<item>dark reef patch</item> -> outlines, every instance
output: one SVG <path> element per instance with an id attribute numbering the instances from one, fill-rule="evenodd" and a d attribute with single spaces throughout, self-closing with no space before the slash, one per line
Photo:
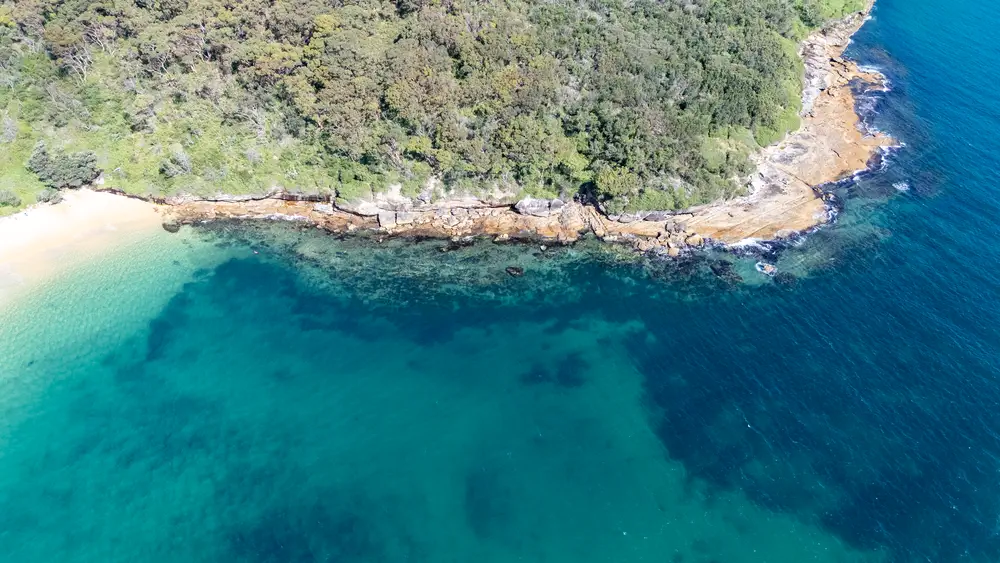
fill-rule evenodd
<path id="1" fill-rule="evenodd" d="M 560 386 L 566 388 L 576 388 L 580 387 L 586 383 L 586 379 L 584 373 L 589 366 L 580 353 L 575 352 L 562 357 L 557 364 L 554 380 Z"/>
<path id="2" fill-rule="evenodd" d="M 519 380 L 522 384 L 533 385 L 549 382 L 552 377 L 546 367 L 538 362 L 534 362 L 530 368 L 521 374 Z"/>
<path id="3" fill-rule="evenodd" d="M 787 287 L 794 287 L 797 283 L 797 278 L 792 274 L 788 272 L 780 272 L 775 275 L 773 279 L 774 283 L 780 286 Z"/>
<path id="4" fill-rule="evenodd" d="M 520 383 L 528 385 L 534 385 L 546 383 L 569 389 L 579 388 L 586 383 L 585 373 L 588 368 L 588 364 L 579 352 L 573 352 L 562 357 L 552 366 L 539 362 L 533 363 L 519 378 Z"/>
<path id="5" fill-rule="evenodd" d="M 493 468 L 488 466 L 479 466 L 466 473 L 464 487 L 464 510 L 469 528 L 481 539 L 495 539 L 503 535 L 514 515 L 515 507 L 511 505 L 511 495 L 504 485 L 503 481 Z"/>
<path id="6" fill-rule="evenodd" d="M 852 355 L 852 363 L 844 363 L 843 339 L 854 345 L 903 329 L 886 326 L 885 304 L 866 300 L 860 307 L 869 307 L 868 322 L 851 323 L 845 318 L 825 335 L 809 335 L 762 302 L 747 303 L 748 329 L 730 328 L 725 337 L 725 353 L 704 344 L 704 330 L 692 330 L 700 318 L 715 318 L 715 303 L 688 304 L 682 309 L 666 302 L 657 307 L 635 302 L 627 305 L 641 312 L 652 339 L 628 339 L 630 355 L 644 376 L 647 397 L 654 407 L 657 434 L 671 458 L 682 462 L 691 477 L 720 490 L 740 490 L 758 505 L 811 521 L 819 514 L 822 525 L 858 549 L 889 549 L 895 562 L 921 561 L 915 554 L 932 554 L 933 561 L 959 562 L 971 551 L 990 561 L 1000 556 L 1000 539 L 985 522 L 995 522 L 996 500 L 1000 495 L 1000 483 L 989 476 L 996 468 L 984 462 L 983 453 L 1000 454 L 1000 438 L 991 429 L 1000 423 L 1000 414 L 984 412 L 977 404 L 1000 404 L 996 389 L 958 408 L 945 406 L 943 397 L 958 391 L 940 379 L 950 361 L 935 346 L 911 349 L 907 355 Z M 820 301 L 811 301 L 809 283 L 800 282 L 793 296 L 797 309 L 815 320 L 824 318 Z M 987 380 L 994 371 L 973 356 L 952 347 L 948 353 L 963 356 L 965 378 Z M 674 327 L 657 322 L 671 317 Z"/>
<path id="7" fill-rule="evenodd" d="M 727 287 L 735 287 L 744 282 L 742 276 L 734 271 L 732 262 L 727 260 L 716 260 L 711 263 L 710 268 L 713 274 Z"/>
<path id="8" fill-rule="evenodd" d="M 262 563 L 307 562 L 374 562 L 386 560 L 382 548 L 383 541 L 374 525 L 349 507 L 330 505 L 318 500 L 315 504 L 271 509 L 260 519 L 230 533 L 229 545 L 234 561 Z"/>
<path id="9" fill-rule="evenodd" d="M 171 298 L 163 313 L 151 322 L 149 326 L 149 333 L 147 337 L 147 351 L 145 360 L 150 363 L 164 357 L 166 349 L 174 339 L 174 331 L 182 328 L 187 320 L 184 313 L 185 308 L 190 305 L 190 298 L 182 292 Z"/>

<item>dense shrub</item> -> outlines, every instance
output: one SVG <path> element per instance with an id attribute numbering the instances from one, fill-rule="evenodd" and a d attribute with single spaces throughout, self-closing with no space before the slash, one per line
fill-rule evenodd
<path id="1" fill-rule="evenodd" d="M 27 163 L 27 168 L 36 174 L 45 185 L 55 189 L 68 188 L 78 188 L 91 182 L 99 176 L 100 172 L 97 166 L 96 155 L 92 152 L 86 151 L 67 154 L 61 151 L 50 151 L 44 142 L 39 142 L 35 147 Z"/>
<path id="2" fill-rule="evenodd" d="M 0 207 L 17 207 L 21 205 L 21 200 L 17 194 L 7 189 L 0 189 Z"/>
<path id="3" fill-rule="evenodd" d="M 50 203 L 54 204 L 62 201 L 62 196 L 59 190 L 48 188 L 36 194 L 36 201 L 39 203 Z"/>
<path id="4" fill-rule="evenodd" d="M 7 144 L 14 142 L 17 138 L 18 132 L 17 124 L 13 119 L 6 115 L 0 120 L 0 143 Z"/>
<path id="5" fill-rule="evenodd" d="M 191 159 L 187 153 L 179 149 L 172 152 L 168 158 L 161 162 L 160 169 L 160 173 L 166 177 L 171 178 L 184 175 L 191 173 L 192 169 Z"/>
<path id="6" fill-rule="evenodd" d="M 629 209 L 631 201 L 638 196 L 642 183 L 637 175 L 623 168 L 614 166 L 604 166 L 597 173 L 594 180 L 595 190 L 606 211 L 613 214 L 619 214 Z"/>

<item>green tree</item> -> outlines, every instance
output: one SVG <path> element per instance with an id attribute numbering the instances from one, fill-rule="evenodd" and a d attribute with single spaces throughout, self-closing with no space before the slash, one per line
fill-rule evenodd
<path id="1" fill-rule="evenodd" d="M 92 152 L 86 151 L 69 154 L 59 151 L 50 151 L 44 141 L 40 141 L 35 147 L 27 163 L 27 168 L 36 174 L 43 184 L 55 189 L 70 188 L 77 188 L 90 183 L 100 175 L 100 171 L 97 167 L 96 155 Z"/>

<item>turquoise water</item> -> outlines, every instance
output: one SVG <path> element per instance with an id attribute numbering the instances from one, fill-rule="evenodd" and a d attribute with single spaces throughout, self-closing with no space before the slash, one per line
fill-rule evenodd
<path id="1" fill-rule="evenodd" d="M 894 89 L 864 102 L 872 123 L 907 142 L 887 158 L 885 169 L 838 188 L 846 205 L 836 224 L 779 253 L 779 268 L 796 276 L 776 283 L 753 274 L 751 257 L 711 253 L 668 264 L 635 260 L 591 244 L 549 250 L 485 243 L 452 249 L 439 242 L 342 240 L 286 225 L 223 225 L 150 237 L 33 290 L 0 311 L 0 556 L 5 561 L 489 561 L 824 562 L 997 561 L 1000 557 L 1000 272 L 1000 232 L 994 227 L 1000 155 L 1000 103 L 992 92 L 1000 80 L 1000 7 L 990 3 L 880 0 L 873 20 L 860 33 L 850 54 L 887 72 Z M 526 268 L 520 279 L 503 272 L 508 264 Z M 733 262 L 731 276 L 717 261 Z"/>

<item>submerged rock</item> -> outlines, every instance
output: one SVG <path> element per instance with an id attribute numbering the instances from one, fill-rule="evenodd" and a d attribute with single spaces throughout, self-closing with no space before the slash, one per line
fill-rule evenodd
<path id="1" fill-rule="evenodd" d="M 733 269 L 733 264 L 726 260 L 717 260 L 710 265 L 710 268 L 713 274 L 720 279 L 730 284 L 735 285 L 743 282 L 743 277 Z"/>
<path id="2" fill-rule="evenodd" d="M 474 237 L 470 236 L 464 237 L 454 237 L 450 239 L 447 245 L 441 248 L 441 252 L 449 252 L 472 246 L 475 242 Z"/>
<path id="3" fill-rule="evenodd" d="M 521 277 L 524 273 L 524 269 L 520 267 L 514 266 L 509 266 L 505 268 L 507 274 L 513 277 Z"/>
<path id="4" fill-rule="evenodd" d="M 170 233 L 177 233 L 180 229 L 180 224 L 176 221 L 171 219 L 163 222 L 161 227 L 166 231 Z"/>
<path id="5" fill-rule="evenodd" d="M 793 286 L 797 284 L 797 278 L 793 274 L 786 272 L 778 272 L 774 277 L 774 282 L 778 285 L 789 287 Z"/>

